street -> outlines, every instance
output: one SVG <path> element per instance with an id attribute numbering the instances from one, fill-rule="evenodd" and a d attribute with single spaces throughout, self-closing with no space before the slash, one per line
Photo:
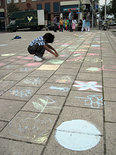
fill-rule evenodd
<path id="1" fill-rule="evenodd" d="M 116 155 L 116 83 L 116 38 L 111 31 L 106 31 L 92 30 L 89 32 L 71 32 L 33 31 L 19 31 L 11 33 L 0 33 L 0 44 L 0 155 L 78 155 Z M 46 51 L 44 56 L 45 60 L 41 62 L 33 62 L 33 56 L 28 53 L 27 48 L 30 42 L 37 37 L 49 32 L 55 35 L 55 40 L 52 45 L 59 54 L 59 57 L 55 57 Z M 20 39 L 12 39 L 16 36 L 20 36 Z"/>

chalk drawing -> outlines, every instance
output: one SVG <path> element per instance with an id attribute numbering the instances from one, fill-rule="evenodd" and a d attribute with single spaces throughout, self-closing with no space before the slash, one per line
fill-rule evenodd
<path id="1" fill-rule="evenodd" d="M 32 60 L 34 58 L 30 57 L 23 57 L 23 59 L 28 60 Z"/>
<path id="2" fill-rule="evenodd" d="M 0 44 L 0 47 L 3 47 L 9 45 L 7 44 Z"/>
<path id="3" fill-rule="evenodd" d="M 0 67 L 6 65 L 4 63 L 0 63 Z"/>
<path id="4" fill-rule="evenodd" d="M 24 66 L 31 66 L 36 67 L 34 66 L 39 66 L 43 63 L 37 62 L 33 62 L 35 63 L 28 63 Z"/>
<path id="5" fill-rule="evenodd" d="M 71 89 L 67 87 L 60 87 L 52 86 L 48 88 L 51 88 L 49 89 L 56 90 L 64 92 L 67 92 Z"/>
<path id="6" fill-rule="evenodd" d="M 41 81 L 40 78 L 37 78 L 33 79 L 25 79 L 24 82 L 26 84 L 31 84 L 37 86 L 39 84 L 40 84 Z"/>
<path id="7" fill-rule="evenodd" d="M 19 71 L 24 72 L 28 72 L 33 70 L 33 68 L 27 67 L 23 67 L 25 68 L 20 68 Z"/>
<path id="8" fill-rule="evenodd" d="M 102 90 L 97 88 L 102 88 L 102 86 L 97 84 L 97 82 L 95 81 L 86 82 L 80 81 L 75 81 L 75 84 L 73 86 L 77 88 L 79 89 L 77 90 L 90 90 L 102 92 L 100 91 Z"/>
<path id="9" fill-rule="evenodd" d="M 55 65 L 60 64 L 61 64 L 65 61 L 62 60 L 54 59 L 47 61 L 53 64 L 57 64 Z"/>
<path id="10" fill-rule="evenodd" d="M 61 79 L 56 80 L 56 82 L 61 83 L 70 83 L 71 82 L 71 78 L 68 76 L 65 76 L 61 77 Z"/>
<path id="11" fill-rule="evenodd" d="M 116 66 L 111 65 L 113 66 L 109 65 L 104 65 L 100 68 L 94 67 L 87 68 L 86 70 L 91 71 L 102 71 L 100 70 L 107 71 L 116 71 Z"/>
<path id="12" fill-rule="evenodd" d="M 3 54 L 0 56 L 12 56 L 16 54 L 14 53 L 11 53 L 7 54 Z"/>
<path id="13" fill-rule="evenodd" d="M 91 45 L 91 47 L 100 47 L 100 45 Z"/>
<path id="14" fill-rule="evenodd" d="M 99 56 L 99 54 L 95 53 L 89 53 L 86 55 L 91 56 Z"/>
<path id="15" fill-rule="evenodd" d="M 86 97 L 81 97 L 75 96 L 75 98 L 78 98 L 83 100 L 84 101 L 84 105 L 88 106 L 92 108 L 101 108 L 99 107 L 103 106 L 103 99 L 102 95 L 89 95 Z"/>
<path id="16" fill-rule="evenodd" d="M 57 70 L 59 67 L 59 65 L 44 65 L 40 66 L 37 70 Z"/>
<path id="17" fill-rule="evenodd" d="M 102 70 L 100 68 L 96 67 L 92 67 L 85 69 L 88 71 L 96 72 Z"/>
<path id="18" fill-rule="evenodd" d="M 85 151 L 90 149 L 94 147 L 99 143 L 101 138 L 101 134 L 99 130 L 90 122 L 85 120 L 70 120 L 72 121 L 67 121 L 62 123 L 61 125 L 56 128 L 56 132 L 55 137 L 57 142 L 62 146 L 67 149 L 75 151 Z"/>
<path id="19" fill-rule="evenodd" d="M 31 96 L 33 91 L 29 89 L 24 90 L 20 90 L 16 89 L 15 90 L 11 90 L 9 91 L 12 95 L 17 96 L 22 98 L 25 97 Z"/>

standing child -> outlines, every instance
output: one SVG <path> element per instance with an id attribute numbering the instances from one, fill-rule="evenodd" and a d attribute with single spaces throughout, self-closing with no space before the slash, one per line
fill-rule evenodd
<path id="1" fill-rule="evenodd" d="M 60 24 L 60 31 L 63 32 L 63 25 L 64 23 L 62 17 L 59 22 Z"/>
<path id="2" fill-rule="evenodd" d="M 75 31 L 76 26 L 77 22 L 74 18 L 72 21 L 72 30 Z"/>
<path id="3" fill-rule="evenodd" d="M 43 56 L 45 51 L 46 50 L 52 54 L 56 57 L 58 57 L 58 53 L 56 51 L 52 46 L 48 45 L 48 43 L 53 43 L 54 41 L 54 37 L 55 39 L 54 35 L 51 34 L 51 33 L 47 33 L 43 36 L 37 37 L 37 38 L 30 42 L 29 46 L 28 47 L 28 51 L 29 53 L 34 55 L 34 61 L 41 61 L 43 60 Z"/>

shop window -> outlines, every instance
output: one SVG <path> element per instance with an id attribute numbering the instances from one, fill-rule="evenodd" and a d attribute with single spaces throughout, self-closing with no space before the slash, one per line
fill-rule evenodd
<path id="1" fill-rule="evenodd" d="M 45 11 L 46 9 L 49 13 L 50 11 L 50 3 L 45 3 Z"/>
<path id="2" fill-rule="evenodd" d="M 42 8 L 42 4 L 38 4 L 37 6 L 37 10 L 41 10 Z"/>
<path id="3" fill-rule="evenodd" d="M 19 0 L 14 0 L 14 3 L 19 3 Z"/>
<path id="4" fill-rule="evenodd" d="M 60 4 L 61 3 L 55 2 L 57 3 L 53 3 L 53 6 L 54 12 L 59 12 Z"/>
<path id="5" fill-rule="evenodd" d="M 11 2 L 11 0 L 7 0 L 7 4 L 10 4 Z"/>
<path id="6" fill-rule="evenodd" d="M 21 0 L 21 2 L 26 2 L 26 0 Z"/>

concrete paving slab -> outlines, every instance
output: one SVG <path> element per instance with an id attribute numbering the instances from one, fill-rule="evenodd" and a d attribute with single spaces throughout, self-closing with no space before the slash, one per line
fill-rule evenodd
<path id="1" fill-rule="evenodd" d="M 9 121 L 15 116 L 18 111 L 22 108 L 25 103 L 25 102 L 18 101 L 14 101 L 8 100 L 0 99 L 0 120 Z"/>
<path id="2" fill-rule="evenodd" d="M 53 83 L 54 84 L 50 83 L 45 83 L 37 92 L 37 94 L 53 95 L 60 96 L 67 96 L 67 95 L 70 90 L 71 85 L 61 84 L 59 84 Z"/>
<path id="3" fill-rule="evenodd" d="M 116 88 L 104 87 L 104 100 L 107 101 L 116 101 L 116 96 L 115 91 L 116 93 Z"/>
<path id="4" fill-rule="evenodd" d="M 25 78 L 15 85 L 22 86 L 35 87 L 36 87 L 40 88 L 45 82 L 47 79 L 48 78 L 35 76 L 33 77 L 29 77 L 29 76 Z"/>
<path id="5" fill-rule="evenodd" d="M 106 101 L 104 105 L 105 109 L 105 121 L 112 122 L 116 122 L 115 111 L 116 113 L 116 102 L 108 102 Z"/>
<path id="6" fill-rule="evenodd" d="M 116 78 L 104 78 L 104 86 L 107 87 L 116 87 Z"/>
<path id="7" fill-rule="evenodd" d="M 12 87 L 16 84 L 16 81 L 0 81 L 0 96 Z"/>
<path id="8" fill-rule="evenodd" d="M 1 132 L 3 128 L 7 125 L 7 122 L 1 121 L 0 122 L 0 132 Z"/>
<path id="9" fill-rule="evenodd" d="M 64 68 L 66 69 L 62 68 L 60 68 L 54 73 L 57 74 L 64 75 L 62 74 L 69 75 L 74 75 L 74 77 L 77 73 L 78 71 L 78 67 L 76 71 L 76 69 L 74 69 L 70 68 L 72 69 L 68 68 L 70 69 Z"/>
<path id="10" fill-rule="evenodd" d="M 12 120 L 4 129 L 0 134 L 1 137 L 4 137 L 12 139 L 19 140 L 26 142 L 31 142 L 37 144 L 45 144 L 54 125 L 56 118 L 57 120 L 57 115 L 52 115 L 37 113 L 23 112 L 19 112 Z"/>
<path id="11" fill-rule="evenodd" d="M 116 76 L 116 72 L 114 71 L 106 71 L 108 72 L 104 71 L 103 72 L 103 78 L 115 78 Z"/>
<path id="12" fill-rule="evenodd" d="M 34 95 L 31 100 L 30 99 L 28 103 L 27 101 L 27 103 L 23 108 L 22 110 L 36 112 L 46 113 L 53 114 L 59 114 L 59 112 L 60 112 L 65 101 L 65 97 L 49 96 L 51 95 L 47 96 L 49 95 Z"/>
<path id="13" fill-rule="evenodd" d="M 106 155 L 111 155 L 109 154 L 114 155 L 115 155 L 116 151 L 116 140 L 115 142 L 116 138 L 116 131 L 115 133 L 116 129 L 116 123 L 107 123 L 105 124 L 106 136 Z"/>
<path id="14" fill-rule="evenodd" d="M 65 62 L 60 66 L 60 70 L 61 68 L 66 69 L 64 68 L 73 69 L 77 69 L 77 71 L 80 67 L 81 63 L 77 63 L 79 64 L 75 63 Z"/>
<path id="15" fill-rule="evenodd" d="M 103 114 L 102 110 L 91 109 L 83 108 L 75 107 L 71 107 L 65 106 L 63 109 L 62 114 L 61 112 L 60 117 L 55 127 L 56 128 L 62 123 L 66 121 L 77 120 L 84 120 L 89 122 L 93 124 L 98 128 L 101 133 L 102 136 L 103 134 Z"/>
<path id="16" fill-rule="evenodd" d="M 0 141 L 0 145 L 1 155 L 28 155 L 26 154 L 31 155 L 41 155 L 41 153 L 43 149 L 44 146 L 40 145 L 36 145 L 23 142 L 10 140 L 6 139 L 2 139 L 1 137 Z"/>
<path id="17" fill-rule="evenodd" d="M 3 78 L 9 74 L 11 74 L 9 73 L 14 71 L 12 70 L 13 71 L 9 70 L 0 70 L 0 79 Z"/>
<path id="18" fill-rule="evenodd" d="M 9 64 L 3 67 L 2 68 L 2 69 L 7 70 L 14 70 L 18 68 L 19 67 L 21 66 L 19 65 L 15 65 Z"/>
<path id="19" fill-rule="evenodd" d="M 37 90 L 39 88 L 29 87 L 23 87 L 19 86 L 15 86 L 9 90 L 1 96 L 0 97 L 1 98 L 8 99 L 17 100 L 28 101 L 34 94 Z"/>
<path id="20" fill-rule="evenodd" d="M 101 154 L 99 155 L 104 155 L 104 149 L 103 142 L 103 138 L 101 138 L 100 142 L 95 147 L 88 150 L 82 151 L 76 151 L 65 148 L 58 143 L 55 137 L 55 133 L 56 135 L 55 130 L 52 134 L 52 136 L 51 136 L 47 145 L 44 151 L 43 155 L 50 155 L 48 154 L 52 155 L 56 155 L 54 154 L 61 155 L 78 155 L 76 154 L 81 155 L 94 155 L 92 154 L 96 155 Z"/>
<path id="21" fill-rule="evenodd" d="M 8 81 L 12 80 L 16 81 L 14 80 L 19 81 L 28 75 L 27 73 L 22 73 L 18 72 L 20 73 L 16 72 L 14 72 L 10 74 L 4 79 L 6 80 L 10 80 Z"/>
<path id="22" fill-rule="evenodd" d="M 49 78 L 47 82 L 54 83 L 61 83 L 68 84 L 72 84 L 75 78 L 75 76 L 65 75 L 61 75 L 55 74 L 57 75 L 53 75 L 53 76 Z"/>
<path id="23" fill-rule="evenodd" d="M 80 107 L 85 107 L 95 109 L 103 109 L 103 98 L 101 93 L 91 92 L 85 92 L 75 91 L 71 91 L 66 101 L 65 105 Z"/>
<path id="24" fill-rule="evenodd" d="M 20 72 L 23 73 L 21 72 L 26 73 L 30 73 L 36 69 L 36 67 L 28 67 L 24 66 L 22 67 L 21 67 L 15 70 L 15 72 L 20 73 Z"/>
<path id="25" fill-rule="evenodd" d="M 56 71 L 44 70 L 36 70 L 32 72 L 29 76 L 35 76 L 44 77 L 48 77 L 48 78 Z"/>
<path id="26" fill-rule="evenodd" d="M 83 72 L 79 73 L 76 79 L 77 81 L 80 80 L 91 81 L 89 80 L 94 81 L 102 81 L 102 75 L 101 74 L 91 73 L 81 73 Z"/>

